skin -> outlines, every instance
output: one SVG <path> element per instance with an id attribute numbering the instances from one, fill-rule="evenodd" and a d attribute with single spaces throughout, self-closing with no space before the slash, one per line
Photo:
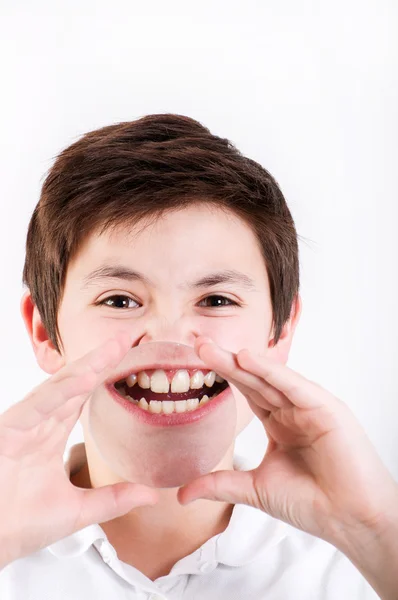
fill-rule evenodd
<path id="1" fill-rule="evenodd" d="M 154 341 L 169 341 L 194 346 L 199 335 L 209 337 L 225 350 L 235 354 L 245 347 L 258 355 L 266 353 L 281 365 L 287 362 L 294 333 L 301 314 L 301 299 L 299 295 L 277 345 L 273 346 L 272 315 L 269 282 L 260 247 L 251 229 L 237 216 L 203 204 L 198 204 L 185 209 L 168 213 L 161 219 L 139 231 L 133 227 L 129 232 L 118 230 L 100 235 L 92 234 L 68 267 L 65 288 L 58 314 L 58 320 L 64 351 L 60 355 L 50 341 L 28 290 L 21 300 L 21 312 L 39 365 L 47 374 L 53 374 L 65 365 L 83 355 L 123 328 L 130 334 L 133 346 Z M 228 526 L 234 504 L 230 501 L 213 502 L 209 499 L 201 499 L 191 504 L 181 505 L 177 488 L 158 489 L 159 501 L 155 506 L 139 507 L 123 516 L 101 524 L 120 559 L 138 568 L 152 579 L 168 574 L 175 563 Z M 122 481 L 104 462 L 93 444 L 88 427 L 86 402 L 80 418 L 89 462 L 71 481 L 79 487 L 98 487 Z M 81 292 L 83 277 L 107 261 L 126 265 L 142 272 L 154 282 L 153 288 L 142 283 L 120 280 L 105 280 Z M 180 290 L 179 285 L 218 270 L 234 269 L 249 275 L 255 282 L 255 292 L 245 289 L 237 284 L 223 284 L 198 290 Z M 244 394 L 234 385 L 233 390 L 237 405 L 236 437 L 249 423 L 254 414 Z M 233 470 L 233 443 L 214 471 Z M 112 301 L 103 306 L 94 303 L 115 295 L 127 296 L 121 308 Z M 222 307 L 207 297 L 219 294 L 242 305 L 230 307 L 225 299 Z"/>
<path id="2" fill-rule="evenodd" d="M 398 485 L 380 458 L 365 432 L 347 405 L 319 385 L 271 358 L 269 352 L 259 356 L 247 349 L 234 353 L 220 347 L 209 338 L 202 336 L 195 341 L 195 349 L 203 361 L 241 391 L 263 425 L 269 440 L 265 456 L 258 467 L 249 471 L 220 470 L 200 476 L 179 489 L 178 497 L 182 505 L 203 497 L 215 501 L 247 504 L 312 535 L 325 540 L 345 554 L 364 576 L 382 600 L 396 600 L 398 581 L 397 571 L 398 557 Z"/>

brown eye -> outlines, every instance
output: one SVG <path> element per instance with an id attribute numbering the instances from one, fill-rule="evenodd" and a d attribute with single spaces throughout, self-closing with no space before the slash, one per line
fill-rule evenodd
<path id="1" fill-rule="evenodd" d="M 206 300 L 213 299 L 218 301 L 219 300 L 224 300 L 230 303 L 231 304 L 221 304 L 218 302 L 211 307 L 226 306 L 231 306 L 236 305 L 234 306 L 239 306 L 238 303 L 226 297 L 219 295 L 212 295 L 207 297 L 203 300 L 200 302 L 204 302 Z"/>
<path id="2" fill-rule="evenodd" d="M 115 295 L 108 297 L 97 303 L 97 305 L 104 305 L 119 308 L 124 308 L 124 306 L 121 306 L 125 300 L 135 302 L 133 299 L 127 296 L 123 295 Z M 108 301 L 114 301 L 112 300 L 117 299 L 116 306 L 111 306 L 110 304 L 106 304 L 104 303 L 108 303 Z M 127 306 L 127 308 L 132 308 L 128 306 Z"/>

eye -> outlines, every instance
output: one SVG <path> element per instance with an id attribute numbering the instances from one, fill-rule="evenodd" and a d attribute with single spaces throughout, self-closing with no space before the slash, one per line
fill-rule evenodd
<path id="1" fill-rule="evenodd" d="M 119 304 L 119 306 L 116 308 L 120 308 L 120 304 L 124 300 L 129 300 L 133 302 L 135 302 L 133 299 L 127 296 L 123 295 L 114 295 L 109 297 L 108 297 L 96 303 L 96 305 L 103 305 L 110 300 L 118 299 L 119 300 L 120 301 L 116 303 Z M 123 300 L 121 301 L 120 300 L 121 298 Z M 107 306 L 110 306 L 108 303 Z M 126 307 L 129 308 L 131 307 Z"/>
<path id="2" fill-rule="evenodd" d="M 113 307 L 118 308 L 123 308 L 122 304 L 124 300 L 135 302 L 133 299 L 125 295 L 114 295 L 106 298 L 96 303 L 96 305 L 105 305 Z M 216 300 L 217 304 L 209 307 L 237 306 L 240 304 L 228 298 L 221 295 L 211 295 L 202 300 L 201 303 L 209 299 Z M 116 298 L 119 301 L 113 306 L 107 303 L 111 300 L 113 302 Z M 228 302 L 230 304 L 221 304 L 217 301 L 221 301 L 219 300 Z M 132 307 L 127 306 L 128 309 Z"/>
<path id="3" fill-rule="evenodd" d="M 200 302 L 211 299 L 223 300 L 227 301 L 231 304 L 228 304 L 234 306 L 238 306 L 240 305 L 236 302 L 226 297 L 219 295 L 212 295 L 205 298 L 205 299 Z M 229 306 L 226 304 L 218 304 L 214 306 L 216 307 L 219 306 Z"/>

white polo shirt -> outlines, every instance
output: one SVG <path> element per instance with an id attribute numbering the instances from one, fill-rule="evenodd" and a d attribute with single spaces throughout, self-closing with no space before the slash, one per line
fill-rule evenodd
<path id="1" fill-rule="evenodd" d="M 226 530 L 210 539 L 194 552 L 176 563 L 169 574 L 152 581 L 139 570 L 118 559 L 117 553 L 98 524 L 91 525 L 27 557 L 15 561 L 0 571 L 0 600 L 204 600 L 376 600 L 380 598 L 348 558 L 330 544 L 273 518 L 259 510 L 245 505 L 236 504 L 230 522 Z M 66 472 L 70 475 L 78 471 L 86 459 L 84 443 L 78 443 L 69 449 L 65 463 Z M 234 469 L 246 470 L 256 467 L 246 457 L 234 455 Z"/>

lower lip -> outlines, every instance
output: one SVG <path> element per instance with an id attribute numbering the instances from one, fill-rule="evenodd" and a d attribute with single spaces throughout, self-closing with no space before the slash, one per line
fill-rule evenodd
<path id="1" fill-rule="evenodd" d="M 160 414 L 151 413 L 137 406 L 119 394 L 112 384 L 106 386 L 112 397 L 124 408 L 144 423 L 154 426 L 167 427 L 187 424 L 197 422 L 204 419 L 221 405 L 229 399 L 231 391 L 229 386 L 217 396 L 200 407 L 192 411 L 188 411 L 184 413 Z"/>

